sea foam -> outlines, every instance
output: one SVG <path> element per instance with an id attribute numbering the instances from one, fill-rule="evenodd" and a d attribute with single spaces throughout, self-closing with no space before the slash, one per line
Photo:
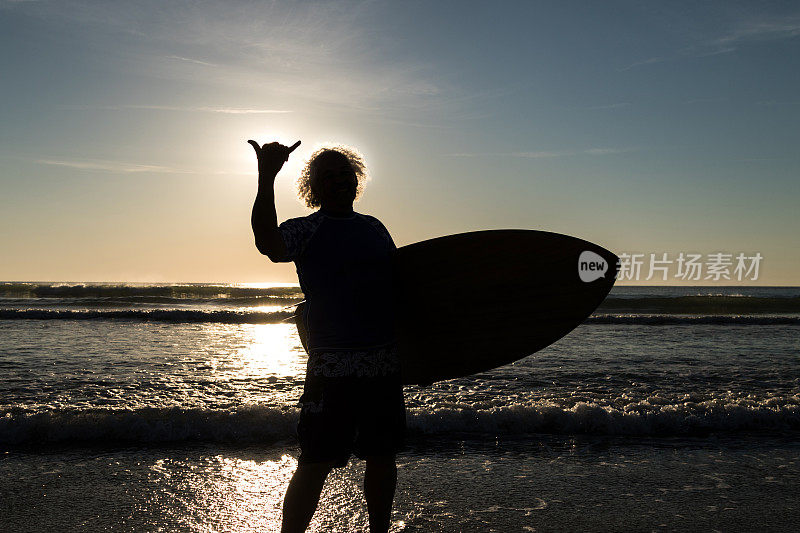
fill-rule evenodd
<path id="1" fill-rule="evenodd" d="M 696 436 L 722 432 L 800 432 L 800 404 L 773 400 L 763 402 L 715 400 L 677 404 L 655 405 L 643 402 L 618 408 L 582 402 L 568 408 L 546 403 L 520 404 L 486 409 L 464 408 L 416 408 L 407 410 L 409 435 L 472 435 L 486 438 L 540 433 L 630 436 Z M 98 444 L 115 443 L 148 444 L 188 442 L 247 443 L 268 443 L 294 438 L 298 412 L 297 408 L 248 405 L 226 410 L 198 408 L 72 409 L 26 412 L 18 408 L 0 416 L 0 445 L 22 446 L 62 444 Z"/>

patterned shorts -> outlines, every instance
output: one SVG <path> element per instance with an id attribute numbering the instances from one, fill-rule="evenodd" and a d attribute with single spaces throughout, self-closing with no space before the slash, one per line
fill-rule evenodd
<path id="1" fill-rule="evenodd" d="M 406 426 L 403 391 L 396 345 L 390 345 L 376 349 L 356 351 L 330 351 L 312 352 L 309 357 L 303 396 L 300 400 L 301 410 L 297 431 L 301 449 L 300 463 L 308 463 L 333 461 L 336 467 L 345 466 L 351 453 L 362 459 L 372 455 L 393 455 L 402 449 Z"/>

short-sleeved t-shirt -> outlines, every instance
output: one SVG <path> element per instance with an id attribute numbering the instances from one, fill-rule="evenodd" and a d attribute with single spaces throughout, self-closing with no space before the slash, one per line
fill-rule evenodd
<path id="1" fill-rule="evenodd" d="M 286 246 L 287 258 L 295 263 L 300 285 L 306 299 L 304 319 L 308 333 L 308 351 L 365 349 L 383 346 L 394 341 L 394 284 L 393 257 L 396 247 L 389 233 L 380 221 L 374 217 L 354 212 L 351 216 L 333 216 L 320 210 L 308 216 L 290 219 L 280 224 L 279 229 Z"/>

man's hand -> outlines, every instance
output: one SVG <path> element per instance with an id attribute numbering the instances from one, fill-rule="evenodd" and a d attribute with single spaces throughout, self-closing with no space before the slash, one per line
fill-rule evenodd
<path id="1" fill-rule="evenodd" d="M 252 145 L 256 153 L 258 162 L 259 177 L 267 177 L 274 178 L 280 170 L 286 160 L 287 161 L 290 153 L 296 149 L 302 142 L 298 141 L 290 147 L 285 146 L 277 142 L 274 142 L 260 146 L 255 140 L 248 140 L 247 142 Z"/>

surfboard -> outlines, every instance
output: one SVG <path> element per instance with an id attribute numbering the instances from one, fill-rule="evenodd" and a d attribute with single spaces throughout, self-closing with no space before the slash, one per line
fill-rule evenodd
<path id="1" fill-rule="evenodd" d="M 618 257 L 608 250 L 584 240 L 551 232 L 528 230 L 487 230 L 439 237 L 401 247 L 397 251 L 397 333 L 404 384 L 428 385 L 434 382 L 476 374 L 511 363 L 536 352 L 560 339 L 582 323 L 604 300 L 615 281 Z M 296 318 L 300 335 L 305 345 L 305 330 L 298 311 Z"/>

